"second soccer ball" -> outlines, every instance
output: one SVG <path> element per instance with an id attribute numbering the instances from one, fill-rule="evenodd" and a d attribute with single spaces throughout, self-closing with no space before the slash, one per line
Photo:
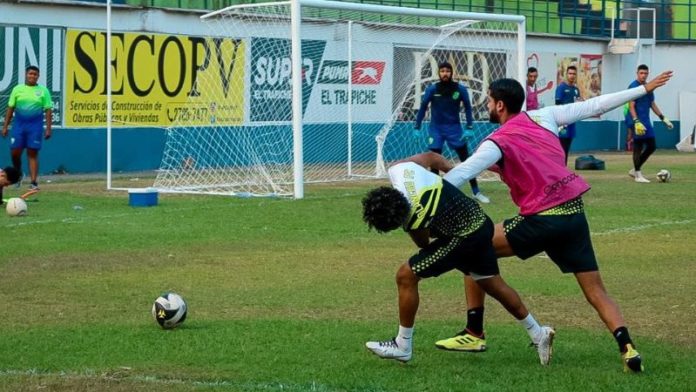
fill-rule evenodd
<path id="1" fill-rule="evenodd" d="M 170 292 L 166 292 L 158 297 L 153 304 L 152 309 L 152 314 L 156 322 L 164 329 L 171 329 L 176 327 L 185 321 L 187 314 L 187 305 L 184 299 L 178 294 Z"/>
<path id="2" fill-rule="evenodd" d="M 19 216 L 23 216 L 27 214 L 27 204 L 23 199 L 19 198 L 12 198 L 7 201 L 6 212 L 9 216 L 15 217 Z"/>
<path id="3" fill-rule="evenodd" d="M 666 169 L 663 169 L 659 171 L 656 176 L 659 182 L 661 182 L 665 183 L 670 181 L 671 179 L 671 173 L 670 171 Z"/>

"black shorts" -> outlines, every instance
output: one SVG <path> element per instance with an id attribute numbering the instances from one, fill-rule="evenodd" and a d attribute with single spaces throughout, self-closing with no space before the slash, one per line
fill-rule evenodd
<path id="1" fill-rule="evenodd" d="M 565 273 L 573 273 L 599 270 L 592 246 L 588 224 L 584 212 L 567 215 L 542 215 L 520 216 L 503 221 L 503 225 L 506 237 L 516 256 L 525 259 L 545 251 L 554 263 Z"/>
<path id="2" fill-rule="evenodd" d="M 492 242 L 494 226 L 490 218 L 486 217 L 486 221 L 479 229 L 464 237 L 454 237 L 438 238 L 432 241 L 427 247 L 423 248 L 409 259 L 409 264 L 415 275 L 422 278 L 435 277 L 451 270 L 456 269 L 466 274 L 472 273 L 483 276 L 499 275 L 499 270 Z"/>

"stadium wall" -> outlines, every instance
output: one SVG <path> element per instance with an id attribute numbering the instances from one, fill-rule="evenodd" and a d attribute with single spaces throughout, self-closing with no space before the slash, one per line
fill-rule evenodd
<path id="1" fill-rule="evenodd" d="M 48 87 L 54 98 L 54 137 L 45 143 L 41 155 L 41 171 L 45 173 L 64 170 L 71 172 L 102 172 L 106 166 L 106 131 L 98 124 L 104 108 L 89 101 L 90 94 L 82 94 L 82 101 L 73 97 L 90 87 L 92 97 L 104 99 L 103 79 L 94 79 L 75 71 L 100 66 L 100 34 L 104 31 L 106 23 L 104 8 L 90 6 L 0 3 L 0 45 L 3 49 L 0 65 L 0 121 L 4 119 L 6 102 L 11 88 L 23 78 L 23 68 L 30 63 L 38 64 L 42 71 L 42 83 Z M 555 87 L 561 78 L 562 69 L 569 64 L 577 64 L 580 69 L 579 85 L 584 94 L 588 96 L 624 89 L 634 78 L 636 65 L 641 62 L 651 64 L 651 70 L 673 69 L 676 74 L 671 84 L 658 92 L 657 101 L 662 110 L 679 125 L 678 91 L 696 91 L 696 80 L 689 77 L 688 65 L 696 61 L 695 43 L 657 45 L 653 50 L 646 48 L 638 53 L 619 55 L 607 54 L 607 41 L 599 39 L 572 39 L 549 35 L 533 35 L 527 39 L 528 65 L 538 67 L 540 72 L 539 86 L 552 82 Z M 120 125 L 113 129 L 113 171 L 153 170 L 159 167 L 166 135 L 167 120 L 146 117 L 157 110 L 157 98 L 145 95 L 137 102 L 143 104 L 134 120 L 124 117 Z M 201 14 L 196 12 L 118 7 L 113 10 L 113 31 L 121 34 L 123 40 L 134 39 L 141 35 L 156 36 L 164 42 L 173 35 L 193 38 L 214 35 L 198 18 Z M 578 123 L 578 136 L 573 145 L 573 151 L 622 149 L 625 135 L 621 111 L 616 110 L 597 119 Z M 672 148 L 679 140 L 679 131 L 668 132 L 660 121 L 656 121 L 658 148 Z M 80 33 L 91 51 L 69 52 L 67 47 L 76 42 Z M 9 163 L 8 139 L 0 140 L 0 165 Z M 120 83 L 130 83 L 127 70 L 118 69 L 114 89 L 118 89 Z M 553 104 L 553 89 L 540 96 L 544 105 Z M 182 79 L 182 92 L 191 87 L 191 80 Z M 329 158 L 317 153 L 306 158 L 320 160 Z M 308 127 L 307 132 L 321 132 L 321 126 Z M 375 128 L 375 124 L 363 123 L 364 128 Z M 137 77 L 132 78 L 143 87 L 143 81 Z M 193 46 L 183 50 L 189 56 Z"/>

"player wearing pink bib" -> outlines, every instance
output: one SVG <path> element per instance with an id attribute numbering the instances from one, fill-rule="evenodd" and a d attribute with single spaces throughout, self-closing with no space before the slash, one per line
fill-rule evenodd
<path id="1" fill-rule="evenodd" d="M 501 127 L 485 140 L 471 157 L 447 173 L 443 179 L 460 188 L 470 178 L 489 168 L 500 173 L 503 181 L 509 186 L 512 199 L 519 208 L 519 215 L 496 225 L 493 242 L 498 257 L 517 256 L 524 259 L 543 252 L 565 273 L 573 273 L 587 300 L 595 309 L 615 338 L 620 350 L 625 371 L 639 372 L 643 370 L 642 359 L 631 339 L 620 309 L 607 293 L 599 273 L 581 196 L 589 187 L 583 179 L 566 168 L 564 151 L 557 137 L 559 127 L 609 111 L 629 101 L 634 100 L 666 84 L 673 74 L 666 71 L 647 84 L 617 93 L 604 95 L 582 102 L 562 106 L 553 106 L 525 113 L 520 113 L 525 97 L 523 87 L 514 79 L 500 79 L 490 85 L 488 93 L 488 106 L 491 122 L 500 123 Z M 479 321 L 468 320 L 467 325 L 482 325 L 484 294 L 474 281 L 465 277 L 467 300 L 470 320 L 473 312 Z M 484 341 L 483 331 L 466 330 L 453 338 L 438 341 L 435 345 L 454 349 L 464 341 Z"/>
<path id="2" fill-rule="evenodd" d="M 539 96 L 546 91 L 550 90 L 553 86 L 553 82 L 549 81 L 543 88 L 539 89 L 537 88 L 536 83 L 538 76 L 538 72 L 537 68 L 533 67 L 529 67 L 527 71 L 526 96 L 526 110 L 535 110 L 540 108 Z"/>
<path id="3" fill-rule="evenodd" d="M 581 177 L 566 169 L 564 160 L 559 160 L 564 153 L 556 135 L 543 128 L 533 121 L 525 112 L 512 118 L 486 139 L 496 144 L 506 159 L 504 164 L 500 166 L 494 165 L 491 169 L 501 175 L 505 183 L 509 186 L 512 199 L 520 208 L 520 215 L 532 215 L 559 205 L 576 198 L 591 188 Z"/>

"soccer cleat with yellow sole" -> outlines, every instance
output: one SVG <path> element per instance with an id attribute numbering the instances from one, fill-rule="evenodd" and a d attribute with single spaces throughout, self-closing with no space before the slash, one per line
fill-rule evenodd
<path id="1" fill-rule="evenodd" d="M 476 352 L 482 352 L 487 350 L 485 338 L 475 336 L 464 330 L 459 333 L 455 336 L 451 338 L 440 340 L 435 343 L 436 347 L 440 349 L 453 351 Z"/>
<path id="2" fill-rule="evenodd" d="M 643 371 L 644 369 L 641 356 L 637 350 L 635 350 L 631 344 L 626 344 L 626 352 L 622 353 L 622 359 L 624 366 L 624 372 L 629 372 L 638 373 Z"/>

